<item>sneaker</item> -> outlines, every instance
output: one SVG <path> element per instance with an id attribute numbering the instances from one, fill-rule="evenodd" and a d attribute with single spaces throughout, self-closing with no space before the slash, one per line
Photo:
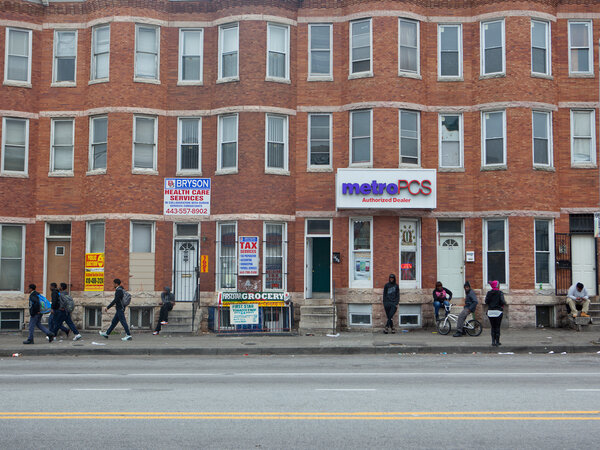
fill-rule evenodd
<path id="1" fill-rule="evenodd" d="M 168 323 L 168 321 L 161 321 L 161 323 L 160 321 L 161 325 L 167 325 Z"/>
<path id="2" fill-rule="evenodd" d="M 81 339 L 82 339 L 82 338 L 81 334 L 78 334 L 74 336 L 73 341 L 77 341 Z"/>
<path id="3" fill-rule="evenodd" d="M 584 312 L 581 312 L 581 316 L 584 317 L 590 317 L 590 315 Z"/>
<path id="4" fill-rule="evenodd" d="M 23 344 L 34 344 L 34 341 L 32 339 L 28 339 L 24 341 L 23 340 Z"/>
<path id="5" fill-rule="evenodd" d="M 55 335 L 51 333 L 46 337 L 48 337 L 49 343 L 53 342 L 53 341 L 55 337 Z"/>
<path id="6" fill-rule="evenodd" d="M 123 341 L 127 341 L 132 340 L 132 336 L 131 335 L 127 335 L 124 337 L 120 339 Z"/>
<path id="7" fill-rule="evenodd" d="M 394 329 L 392 326 L 391 331 L 391 333 L 394 334 L 396 333 L 395 327 Z"/>
<path id="8" fill-rule="evenodd" d="M 572 314 L 573 318 L 577 318 L 577 313 L 573 313 L 575 314 Z"/>
<path id="9" fill-rule="evenodd" d="M 454 333 L 453 336 L 454 337 L 462 337 L 463 335 L 464 334 L 460 331 L 458 331 Z"/>
<path id="10" fill-rule="evenodd" d="M 388 334 L 389 332 L 389 328 L 386 326 L 383 331 L 385 333 L 383 334 Z"/>
<path id="11" fill-rule="evenodd" d="M 108 339 L 109 335 L 105 332 L 101 331 L 99 331 L 99 335 L 105 338 L 106 339 Z"/>
<path id="12" fill-rule="evenodd" d="M 153 334 L 153 335 L 157 335 L 160 333 L 158 331 L 154 331 Z"/>

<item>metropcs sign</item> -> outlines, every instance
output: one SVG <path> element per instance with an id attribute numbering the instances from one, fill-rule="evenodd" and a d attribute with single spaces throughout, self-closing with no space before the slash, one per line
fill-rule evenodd
<path id="1" fill-rule="evenodd" d="M 336 208 L 341 209 L 403 209 L 407 208 L 422 209 L 435 209 L 437 204 L 436 169 L 338 169 L 336 176 Z"/>

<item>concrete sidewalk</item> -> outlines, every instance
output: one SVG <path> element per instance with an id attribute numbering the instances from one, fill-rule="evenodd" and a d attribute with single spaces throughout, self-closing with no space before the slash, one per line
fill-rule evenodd
<path id="1" fill-rule="evenodd" d="M 599 335 L 588 332 L 578 332 L 567 329 L 515 329 L 503 330 L 501 338 L 502 347 L 491 347 L 490 329 L 485 329 L 480 337 L 465 337 L 454 338 L 451 334 L 443 336 L 432 330 L 413 330 L 386 335 L 382 333 L 362 332 L 343 332 L 336 336 L 315 336 L 293 335 L 278 336 L 258 335 L 227 335 L 203 334 L 198 336 L 162 334 L 154 337 L 151 333 L 133 333 L 133 340 L 126 342 L 119 340 L 124 335 L 113 333 L 109 339 L 90 333 L 82 335 L 84 339 L 74 342 L 63 335 L 50 344 L 43 335 L 36 333 L 34 345 L 24 345 L 25 334 L 19 333 L 0 334 L 0 356 L 5 357 L 17 353 L 21 356 L 96 355 L 166 356 L 185 355 L 294 355 L 321 354 L 326 355 L 418 353 L 422 354 L 445 353 L 450 354 L 514 352 L 523 354 L 534 353 L 600 353 Z"/>

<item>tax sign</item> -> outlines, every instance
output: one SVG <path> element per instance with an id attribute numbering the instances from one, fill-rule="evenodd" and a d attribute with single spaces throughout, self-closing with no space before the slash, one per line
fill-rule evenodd
<path id="1" fill-rule="evenodd" d="M 255 276 L 259 275 L 258 267 L 259 265 L 259 236 L 239 236 L 239 263 L 238 274 L 241 276 Z"/>
<path id="2" fill-rule="evenodd" d="M 164 215 L 183 215 L 206 216 L 210 215 L 211 178 L 166 178 L 164 181 Z"/>

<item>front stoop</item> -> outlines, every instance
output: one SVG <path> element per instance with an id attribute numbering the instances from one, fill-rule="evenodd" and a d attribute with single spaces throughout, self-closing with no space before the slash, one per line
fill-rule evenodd
<path id="1" fill-rule="evenodd" d="M 596 301 L 590 303 L 588 314 L 591 316 L 589 317 L 581 317 L 580 315 L 574 319 L 571 315 L 568 316 L 568 320 L 569 326 L 579 331 L 589 331 L 596 332 L 600 331 L 600 302 Z"/>
<path id="2" fill-rule="evenodd" d="M 299 334 L 325 334 L 334 333 L 337 328 L 337 309 L 330 299 L 305 299 L 305 305 L 300 307 L 300 313 Z"/>
<path id="3" fill-rule="evenodd" d="M 192 333 L 196 333 L 200 325 L 201 315 L 199 310 L 196 311 L 196 319 L 192 321 L 193 309 L 191 303 L 178 302 L 168 316 L 168 325 L 162 325 L 161 334 Z M 158 320 L 158 311 L 155 319 Z"/>

